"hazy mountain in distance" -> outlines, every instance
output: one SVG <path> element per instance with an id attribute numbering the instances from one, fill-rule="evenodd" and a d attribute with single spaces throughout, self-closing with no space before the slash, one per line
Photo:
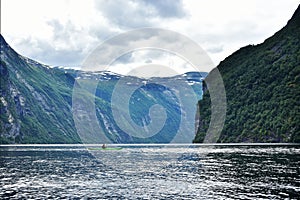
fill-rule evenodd
<path id="1" fill-rule="evenodd" d="M 188 98 L 196 93 L 198 101 L 202 96 L 202 80 L 206 73 L 191 72 L 173 77 L 144 79 L 131 76 L 124 76 L 106 71 L 100 72 L 89 72 L 70 69 L 65 69 L 56 67 L 52 68 L 20 55 L 13 50 L 6 42 L 2 36 L 0 36 L 1 54 L 1 60 L 0 71 L 1 75 L 0 102 L 1 108 L 0 133 L 0 143 L 94 143 L 101 142 L 95 130 L 87 129 L 85 134 L 93 136 L 87 140 L 78 134 L 73 117 L 72 104 L 72 96 L 74 83 L 79 84 L 83 80 L 87 83 L 93 84 L 97 81 L 96 93 L 94 98 L 97 121 L 101 129 L 105 132 L 105 136 L 113 143 L 167 143 L 174 139 L 181 125 L 180 123 L 185 113 L 193 113 L 189 117 L 193 118 L 196 107 L 197 100 L 186 102 L 185 110 L 181 108 L 181 103 L 175 93 L 179 92 L 183 94 Z M 149 115 L 149 110 L 153 105 L 158 104 L 165 108 L 167 117 L 163 127 L 158 133 L 150 137 L 144 138 L 140 138 L 130 134 L 120 128 L 112 113 L 111 100 L 114 89 L 117 83 L 127 88 L 140 86 L 131 96 L 128 107 L 132 121 L 147 132 L 147 125 L 151 124 L 152 120 Z M 194 124 L 194 120 L 189 120 L 188 126 L 193 128 L 193 130 L 182 128 L 181 132 L 189 132 L 190 134 L 183 135 L 182 142 L 192 141 L 193 137 Z M 120 106 L 116 108 L 120 113 L 126 112 L 125 107 Z M 192 88 L 194 92 L 191 94 L 187 92 L 187 88 Z M 116 98 L 123 98 L 122 93 L 120 93 Z M 121 84 L 120 79 L 125 80 Z M 164 86 L 170 86 L 170 88 Z"/>

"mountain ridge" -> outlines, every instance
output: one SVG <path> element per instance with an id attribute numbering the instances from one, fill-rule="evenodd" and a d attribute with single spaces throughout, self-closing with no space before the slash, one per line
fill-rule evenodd
<path id="1" fill-rule="evenodd" d="M 179 103 L 172 95 L 163 95 L 159 93 L 168 94 L 168 88 L 159 87 L 159 83 L 165 83 L 170 84 L 182 92 L 186 90 L 186 86 L 174 85 L 177 79 L 185 80 L 187 86 L 192 87 L 198 96 L 197 98 L 201 98 L 201 82 L 203 78 L 199 72 L 199 76 L 194 76 L 196 72 L 192 72 L 174 77 L 145 79 L 132 76 L 126 76 L 104 71 L 98 72 L 89 72 L 71 69 L 65 69 L 57 67 L 51 67 L 39 63 L 33 60 L 20 55 L 6 43 L 6 42 L 0 34 L 1 56 L 1 67 L 0 65 L 1 85 L 0 92 L 1 98 L 0 143 L 61 143 L 102 142 L 97 138 L 93 138 L 88 141 L 82 141 L 82 136 L 78 135 L 73 117 L 72 98 L 74 84 L 78 84 L 80 79 L 93 82 L 97 80 L 99 82 L 96 88 L 95 101 L 97 120 L 107 137 L 114 143 L 142 143 L 140 142 L 166 143 L 170 142 L 176 135 L 180 118 Z M 130 100 L 130 104 L 139 106 L 130 106 L 131 116 L 134 122 L 141 126 L 144 126 L 150 123 L 149 112 L 151 105 L 160 104 L 166 108 L 169 119 L 166 122 L 166 127 L 160 132 L 154 136 L 146 139 L 133 137 L 120 129 L 114 120 L 110 103 L 113 89 L 119 80 L 125 78 L 129 81 L 125 84 L 130 87 L 134 87 L 142 82 L 143 85 L 134 95 Z M 118 108 L 119 112 L 124 112 L 124 108 Z M 190 102 L 192 106 L 197 102 Z M 151 81 L 158 84 L 149 84 Z"/>
<path id="2" fill-rule="evenodd" d="M 227 101 L 227 113 L 224 127 L 219 138 L 216 142 L 300 142 L 300 119 L 299 115 L 300 111 L 299 77 L 300 71 L 300 41 L 299 37 L 300 33 L 300 7 L 299 5 L 292 17 L 283 28 L 262 43 L 257 45 L 250 45 L 243 47 L 222 61 L 217 67 L 223 78 L 226 91 Z M 210 122 L 210 101 L 209 92 L 204 85 L 205 94 L 198 104 L 200 114 L 198 114 L 199 127 L 194 142 L 203 142 Z M 210 73 L 207 77 L 210 77 Z"/>

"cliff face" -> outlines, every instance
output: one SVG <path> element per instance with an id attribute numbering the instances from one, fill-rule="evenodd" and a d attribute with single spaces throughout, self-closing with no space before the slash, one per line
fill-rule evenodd
<path id="1" fill-rule="evenodd" d="M 254 46 L 250 45 L 242 48 L 221 62 L 217 67 L 223 78 L 227 99 L 227 109 L 225 125 L 217 142 L 300 142 L 300 41 L 300 8 L 299 6 L 291 19 L 284 28 L 266 40 L 261 44 Z M 202 100 L 198 102 L 199 110 L 199 125 L 194 142 L 203 142 L 210 120 L 210 101 L 209 90 L 204 95 Z"/>

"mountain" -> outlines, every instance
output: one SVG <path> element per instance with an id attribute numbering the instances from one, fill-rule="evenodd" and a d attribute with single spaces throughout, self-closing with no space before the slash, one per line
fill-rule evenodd
<path id="1" fill-rule="evenodd" d="M 0 143 L 103 143 L 104 138 L 113 143 L 150 143 L 187 142 L 193 139 L 195 105 L 202 96 L 202 80 L 206 73 L 191 72 L 173 77 L 143 79 L 131 76 L 124 76 L 106 71 L 92 72 L 60 68 L 56 67 L 52 68 L 20 55 L 13 50 L 0 34 L 1 55 L 0 76 L 1 74 L 0 103 L 1 118 L 0 123 Z M 151 118 L 151 114 L 156 114 L 157 118 Z M 126 94 L 133 91 L 130 97 Z M 112 98 L 118 103 L 113 104 Z M 152 128 L 157 132 L 151 133 Z M 116 86 L 120 91 L 116 93 Z M 163 106 L 163 110 L 157 104 Z"/>
<path id="2" fill-rule="evenodd" d="M 217 67 L 223 79 L 226 93 L 227 103 L 227 111 L 224 126 L 220 136 L 217 141 L 221 143 L 230 142 L 300 142 L 300 36 L 300 5 L 285 27 L 259 45 L 251 45 L 244 47 L 237 51 L 220 63 Z M 209 91 L 206 91 L 202 99 L 198 104 L 198 119 L 199 124 L 196 136 L 194 142 L 204 142 L 209 125 L 211 112 Z M 215 70 L 209 73 L 205 80 L 209 79 Z M 203 83 L 204 90 L 208 89 Z"/>
<path id="3" fill-rule="evenodd" d="M 0 39 L 1 45 L 1 63 L 0 67 L 1 79 L 1 102 L 1 115 L 0 128 L 1 134 L 0 143 L 79 143 L 80 139 L 76 132 L 71 112 L 72 90 L 74 78 L 63 71 L 57 69 L 53 69 L 17 54 L 5 41 L 1 35 Z"/>

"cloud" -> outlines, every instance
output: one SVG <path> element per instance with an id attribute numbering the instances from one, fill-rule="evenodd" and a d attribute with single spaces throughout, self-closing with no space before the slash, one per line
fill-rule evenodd
<path id="1" fill-rule="evenodd" d="M 43 63 L 54 66 L 61 66 L 76 67 L 80 65 L 88 54 L 95 48 L 103 41 L 117 32 L 111 29 L 110 29 L 103 24 L 97 25 L 96 24 L 89 26 L 85 27 L 79 24 L 75 24 L 71 19 L 64 21 L 57 19 L 52 19 L 45 22 L 50 33 L 47 39 L 39 36 L 29 34 L 17 40 L 13 40 L 13 47 L 16 47 L 19 53 Z"/>
<path id="2" fill-rule="evenodd" d="M 118 73 L 126 74 L 131 70 L 135 69 L 150 63 L 162 66 L 175 70 L 179 73 L 183 73 L 186 71 L 197 71 L 198 67 L 202 67 L 202 71 L 207 71 L 212 67 L 212 63 L 208 60 L 204 51 L 195 43 L 188 38 L 175 32 L 161 29 L 156 29 L 146 28 L 144 29 L 136 30 L 119 35 L 104 43 L 90 55 L 83 67 L 84 70 L 93 70 L 97 71 L 106 70 L 112 71 Z M 188 62 L 196 65 L 192 66 Z"/>
<path id="3" fill-rule="evenodd" d="M 95 1 L 96 8 L 108 21 L 110 23 L 122 28 L 130 28 L 147 27 L 155 25 L 162 19 L 175 18 L 181 18 L 186 16 L 186 12 L 183 7 L 182 0 L 171 0 L 159 1 L 143 0 L 139 1 L 131 0 L 127 1 L 121 0 L 108 1 L 104 0 Z"/>
<path id="4" fill-rule="evenodd" d="M 152 14 L 153 16 L 157 16 L 157 15 L 163 18 L 181 18 L 186 16 L 186 12 L 183 7 L 183 4 L 181 0 L 165 0 L 163 1 L 143 0 L 140 2 L 144 2 L 145 5 L 150 7 L 150 9 L 153 9 L 153 13 Z"/>
<path id="5" fill-rule="evenodd" d="M 117 64 L 125 64 L 134 62 L 133 53 L 129 53 L 125 54 L 116 59 L 115 62 Z"/>
<path id="6" fill-rule="evenodd" d="M 223 51 L 223 46 L 221 45 L 219 46 L 214 46 L 206 50 L 209 52 L 212 53 L 219 53 Z"/>
<path id="7" fill-rule="evenodd" d="M 206 69 L 213 67 L 205 52 L 200 48 L 198 44 L 191 40 L 187 37 L 176 32 L 162 29 L 148 28 L 139 29 L 123 33 L 107 41 L 101 45 L 90 54 L 83 67 L 87 70 L 103 70 L 103 67 L 107 66 L 116 59 L 123 55 L 132 52 L 134 56 L 136 50 L 153 50 L 153 49 L 174 54 L 185 59 L 194 64 L 198 67 L 199 66 L 203 67 Z M 147 56 L 140 62 L 145 63 L 151 53 L 156 59 L 161 57 L 161 53 L 154 52 L 145 54 Z"/>
<path id="8" fill-rule="evenodd" d="M 152 60 L 150 59 L 148 59 L 144 62 L 147 64 L 148 64 L 152 63 Z"/>
<path id="9" fill-rule="evenodd" d="M 165 59 L 169 57 L 170 57 L 170 53 L 159 50 L 140 49 L 130 52 L 118 58 L 112 65 L 116 65 L 120 64 L 127 65 L 135 65 L 135 63 L 138 63 L 140 65 L 147 64 L 159 61 L 161 62 Z"/>
<path id="10" fill-rule="evenodd" d="M 26 53 L 28 57 L 34 57 L 34 59 L 40 62 L 48 65 L 59 66 L 64 66 L 77 67 L 81 62 L 85 55 L 83 53 L 81 49 L 69 48 L 57 48 L 57 46 L 52 43 L 50 43 L 41 39 L 37 39 L 32 37 L 28 37 L 18 41 L 16 44 L 21 51 L 25 51 L 28 53 Z"/>
<path id="11" fill-rule="evenodd" d="M 215 0 L 207 1 L 201 0 L 197 1 L 183 0 L 115 0 L 111 1 L 101 0 L 78 0 L 74 1 L 64 0 L 28 0 L 24 1 L 14 0 L 1 0 L 1 33 L 12 47 L 21 54 L 50 65 L 59 65 L 76 66 L 80 65 L 92 50 L 109 38 L 133 29 L 147 27 L 154 27 L 172 30 L 185 35 L 200 45 L 209 55 L 216 64 L 241 47 L 250 44 L 257 44 L 263 41 L 284 26 L 299 4 L 299 0 L 291 0 L 287 1 L 281 0 L 247 0 L 243 1 L 235 0 Z M 176 38 L 153 32 L 145 33 L 138 35 L 129 35 L 125 38 L 121 38 L 106 46 L 103 54 L 114 53 L 119 46 L 135 46 L 146 47 L 153 43 L 164 48 L 170 48 L 175 46 L 188 49 L 184 44 L 180 47 Z M 173 57 L 162 54 L 148 53 L 139 54 L 136 52 L 128 55 L 121 56 L 116 63 L 121 66 L 127 67 L 135 63 L 140 64 L 149 62 L 154 63 L 160 62 L 165 65 L 174 64 L 185 66 Z"/>

